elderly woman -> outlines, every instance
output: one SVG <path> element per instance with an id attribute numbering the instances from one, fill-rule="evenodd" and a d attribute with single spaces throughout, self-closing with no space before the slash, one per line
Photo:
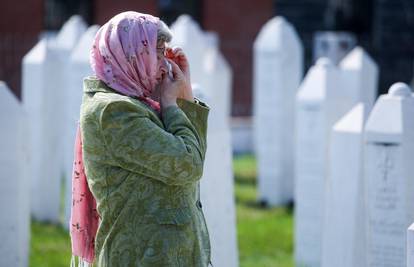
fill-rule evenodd
<path id="1" fill-rule="evenodd" d="M 165 47 L 172 37 L 168 27 L 156 17 L 135 12 L 125 12 L 115 16 L 99 29 L 91 53 L 91 64 L 96 76 L 85 78 L 83 100 L 81 108 L 73 182 L 73 202 L 71 224 L 72 252 L 86 262 L 96 262 L 98 267 L 135 266 L 208 266 L 210 262 L 210 241 L 200 201 L 199 182 L 202 175 L 206 144 L 206 130 L 209 107 L 192 97 L 188 62 L 182 50 Z M 82 177 L 89 186 L 82 185 Z"/>

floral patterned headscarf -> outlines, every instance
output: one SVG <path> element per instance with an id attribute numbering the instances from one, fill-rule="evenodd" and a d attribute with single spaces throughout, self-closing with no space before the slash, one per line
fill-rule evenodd
<path id="1" fill-rule="evenodd" d="M 148 97 L 151 93 L 156 84 L 157 60 L 157 54 L 156 50 L 157 40 L 157 33 L 159 25 L 159 18 L 153 16 L 135 12 L 129 11 L 118 14 L 101 27 L 96 36 L 90 56 L 90 60 L 92 68 L 98 78 L 103 81 L 110 87 L 119 92 L 125 95 L 139 97 L 143 96 Z"/>
<path id="2" fill-rule="evenodd" d="M 159 103 L 149 98 L 156 85 L 157 63 L 157 37 L 160 19 L 150 15 L 129 11 L 118 14 L 101 27 L 97 33 L 91 50 L 90 59 L 91 66 L 97 77 L 110 87 L 121 94 L 137 98 L 150 106 L 160 113 Z M 82 148 L 82 141 L 80 128 L 78 125 L 74 153 L 74 165 L 72 179 L 72 204 L 70 224 L 70 231 L 72 247 L 72 259 L 71 266 L 75 265 L 76 255 L 82 267 L 94 262 L 95 254 L 95 239 L 99 224 L 100 217 L 96 207 L 96 201 L 89 189 L 83 163 Z"/>

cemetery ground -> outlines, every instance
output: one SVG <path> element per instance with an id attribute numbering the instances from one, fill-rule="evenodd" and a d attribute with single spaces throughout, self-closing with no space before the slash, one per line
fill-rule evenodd
<path id="1" fill-rule="evenodd" d="M 290 208 L 262 208 L 256 200 L 256 162 L 253 156 L 249 155 L 236 156 L 233 161 L 235 180 L 235 187 L 237 215 L 237 227 L 239 255 L 240 267 L 286 267 L 293 266 L 293 210 Z M 71 255 L 70 246 L 70 239 L 68 233 L 61 227 L 32 221 L 31 230 L 31 242 L 30 267 L 65 267 L 69 265 Z"/>

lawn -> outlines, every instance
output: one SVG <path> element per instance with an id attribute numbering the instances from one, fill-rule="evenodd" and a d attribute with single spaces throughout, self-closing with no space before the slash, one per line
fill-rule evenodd
<path id="1" fill-rule="evenodd" d="M 237 223 L 240 267 L 288 267 L 293 266 L 292 256 L 293 246 L 293 217 L 291 208 L 264 208 L 259 205 L 256 200 L 256 166 L 254 157 L 248 155 L 235 157 L 234 162 L 235 185 L 237 212 Z M 65 267 L 69 266 L 71 254 L 70 251 L 70 241 L 68 233 L 62 227 L 57 226 L 32 222 L 31 231 L 31 244 L 30 267 Z"/>

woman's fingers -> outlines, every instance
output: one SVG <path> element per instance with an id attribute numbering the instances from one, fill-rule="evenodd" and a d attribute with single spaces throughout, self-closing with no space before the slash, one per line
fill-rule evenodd
<path id="1" fill-rule="evenodd" d="M 188 60 L 185 54 L 181 48 L 179 47 L 175 47 L 173 48 L 169 48 L 167 52 L 167 57 L 173 59 L 180 67 L 183 71 L 187 71 L 189 66 Z"/>
<path id="2" fill-rule="evenodd" d="M 184 76 L 184 75 L 182 71 L 178 65 L 171 59 L 167 58 L 167 61 L 171 64 L 173 76 L 175 80 L 176 79 L 183 78 Z"/>

